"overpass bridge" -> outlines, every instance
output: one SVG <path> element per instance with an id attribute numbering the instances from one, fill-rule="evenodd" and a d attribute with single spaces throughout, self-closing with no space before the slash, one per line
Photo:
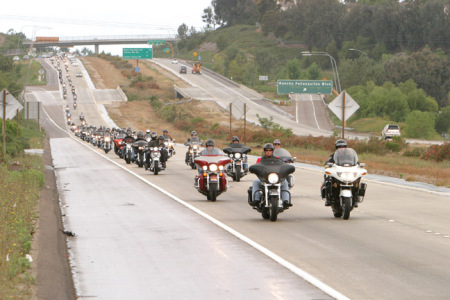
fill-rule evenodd
<path id="1" fill-rule="evenodd" d="M 63 47 L 86 46 L 95 46 L 95 54 L 99 54 L 99 49 L 100 45 L 109 45 L 132 44 L 148 44 L 148 41 L 160 41 L 162 40 L 166 42 L 173 43 L 181 40 L 176 35 L 164 34 L 152 34 L 148 35 L 123 35 L 101 36 L 87 36 L 42 38 L 36 37 L 36 41 L 24 41 L 22 45 L 29 47 L 32 45 L 35 47 Z"/>

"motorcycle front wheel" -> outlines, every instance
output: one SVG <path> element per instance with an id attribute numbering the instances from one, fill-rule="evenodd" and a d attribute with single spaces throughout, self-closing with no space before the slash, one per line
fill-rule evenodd
<path id="1" fill-rule="evenodd" d="M 158 164 L 158 162 L 155 163 L 154 161 L 153 166 L 153 171 L 154 175 L 158 175 L 159 171 Z"/>
<path id="2" fill-rule="evenodd" d="M 208 200 L 215 202 L 217 198 L 217 192 L 218 188 L 217 183 L 213 183 L 215 184 L 210 184 L 208 192 Z"/>
<path id="3" fill-rule="evenodd" d="M 235 181 L 240 182 L 241 174 L 241 166 L 237 165 L 236 167 L 235 176 Z"/>
<path id="4" fill-rule="evenodd" d="M 278 204 L 279 200 L 278 197 L 274 196 L 272 196 L 271 198 L 270 196 L 269 202 L 270 208 L 269 206 L 270 217 L 270 221 L 274 221 L 273 222 L 277 220 L 278 210 Z"/>
<path id="5" fill-rule="evenodd" d="M 342 201 L 343 205 L 343 218 L 344 220 L 348 220 L 350 216 L 350 214 L 352 207 L 352 198 L 348 197 L 343 197 Z"/>

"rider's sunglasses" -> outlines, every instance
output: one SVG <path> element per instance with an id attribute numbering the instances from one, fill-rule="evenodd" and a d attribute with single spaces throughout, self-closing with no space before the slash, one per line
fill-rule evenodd
<path id="1" fill-rule="evenodd" d="M 273 152 L 273 150 L 271 149 L 264 149 L 265 152 L 269 151 Z"/>

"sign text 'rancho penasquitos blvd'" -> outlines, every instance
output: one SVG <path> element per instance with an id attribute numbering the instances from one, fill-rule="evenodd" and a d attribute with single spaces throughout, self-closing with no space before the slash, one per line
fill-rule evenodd
<path id="1" fill-rule="evenodd" d="M 332 80 L 278 80 L 277 85 L 277 94 L 288 94 L 292 93 L 297 94 L 314 94 L 318 93 L 327 94 L 332 94 Z"/>

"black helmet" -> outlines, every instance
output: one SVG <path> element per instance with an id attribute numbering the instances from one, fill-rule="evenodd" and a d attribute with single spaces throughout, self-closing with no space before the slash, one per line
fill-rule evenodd
<path id="1" fill-rule="evenodd" d="M 264 151 L 268 149 L 271 149 L 273 152 L 274 148 L 273 144 L 269 143 L 268 143 L 264 145 Z"/>
<path id="2" fill-rule="evenodd" d="M 340 147 L 347 148 L 347 142 L 343 139 L 338 139 L 335 144 L 335 149 L 342 148 Z"/>
<path id="3" fill-rule="evenodd" d="M 196 136 L 197 135 L 196 131 L 192 131 L 191 134 L 191 136 Z"/>
<path id="4" fill-rule="evenodd" d="M 232 137 L 232 142 L 236 142 L 235 141 L 239 142 L 239 140 L 240 142 L 239 137 L 235 136 Z"/>
<path id="5" fill-rule="evenodd" d="M 143 138 L 144 136 L 143 132 L 141 131 L 140 130 L 137 134 L 138 139 L 139 138 Z"/>
<path id="6" fill-rule="evenodd" d="M 156 140 L 157 138 L 157 133 L 156 132 L 152 132 L 151 134 L 151 138 L 152 140 Z"/>
<path id="7" fill-rule="evenodd" d="M 168 131 L 169 130 L 165 129 L 164 128 L 163 133 L 168 133 Z"/>
<path id="8" fill-rule="evenodd" d="M 158 138 L 158 140 L 165 140 L 165 137 L 162 135 L 161 134 Z"/>
<path id="9" fill-rule="evenodd" d="M 210 139 L 206 141 L 206 147 L 213 146 L 214 148 L 215 145 L 214 141 L 211 139 Z"/>

